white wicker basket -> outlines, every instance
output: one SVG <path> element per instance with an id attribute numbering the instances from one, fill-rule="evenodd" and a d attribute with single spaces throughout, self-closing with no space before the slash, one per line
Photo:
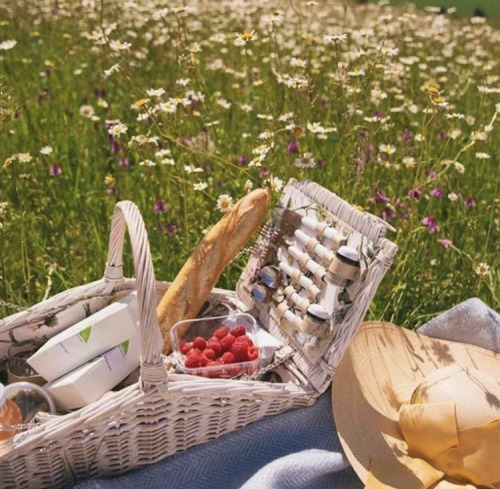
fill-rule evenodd
<path id="1" fill-rule="evenodd" d="M 128 387 L 108 393 L 93 404 L 68 414 L 50 418 L 36 427 L 0 443 L 0 487 L 7 489 L 65 487 L 87 478 L 122 473 L 133 468 L 150 464 L 177 452 L 218 437 L 267 416 L 312 404 L 329 385 L 334 370 L 366 312 L 380 282 L 392 262 L 397 247 L 385 238 L 386 225 L 373 216 L 361 212 L 313 182 L 290 180 L 282 200 L 287 205 L 295 199 L 307 201 L 358 236 L 363 246 L 368 243 L 370 259 L 359 282 L 351 292 L 352 303 L 339 317 L 334 333 L 321 351 L 307 351 L 285 332 L 263 304 L 255 304 L 248 291 L 257 269 L 261 266 L 269 235 L 269 223 L 264 229 L 235 291 L 214 289 L 210 301 L 224 303 L 237 310 L 251 310 L 270 333 L 281 340 L 290 353 L 279 367 L 290 373 L 294 382 L 271 382 L 249 379 L 226 380 L 167 373 L 161 354 L 163 343 L 156 317 L 156 305 L 169 283 L 155 281 L 147 236 L 141 215 L 133 203 L 126 201 L 117 203 L 112 221 L 107 262 L 103 279 L 61 293 L 26 310 L 0 320 L 0 362 L 5 360 L 8 350 L 42 342 L 71 324 L 81 315 L 87 315 L 119 296 L 138 289 L 141 335 L 141 362 L 138 380 Z M 135 269 L 135 279 L 124 278 L 122 268 L 123 236 L 128 228 Z"/>

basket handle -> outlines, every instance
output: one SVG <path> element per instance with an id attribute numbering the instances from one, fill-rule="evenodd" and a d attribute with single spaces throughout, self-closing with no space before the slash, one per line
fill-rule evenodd
<path id="1" fill-rule="evenodd" d="M 147 392 L 156 386 L 161 395 L 166 396 L 167 390 L 168 374 L 161 357 L 163 345 L 163 338 L 159 326 L 156 313 L 156 297 L 154 272 L 145 225 L 142 217 L 136 205 L 130 201 L 121 201 L 116 204 L 112 218 L 107 262 L 104 277 L 105 281 L 118 281 L 123 280 L 123 273 L 122 262 L 125 231 L 127 228 L 132 249 L 138 299 L 138 305 L 140 321 L 141 353 L 140 368 L 140 383 L 143 391 Z"/>

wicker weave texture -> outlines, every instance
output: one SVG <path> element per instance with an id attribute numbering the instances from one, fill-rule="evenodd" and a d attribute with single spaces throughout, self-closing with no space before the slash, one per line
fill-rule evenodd
<path id="1" fill-rule="evenodd" d="M 261 235 L 262 242 L 257 244 L 256 249 L 237 286 L 238 294 L 246 305 L 259 311 L 259 317 L 273 335 L 294 348 L 293 363 L 305 377 L 312 388 L 319 394 L 325 391 L 340 360 L 366 313 L 380 283 L 392 263 L 398 247 L 384 237 L 389 227 L 384 221 L 372 215 L 360 211 L 330 191 L 311 181 L 299 181 L 292 179 L 288 184 L 281 204 L 294 200 L 303 206 L 313 203 L 321 208 L 339 222 L 347 226 L 362 239 L 372 242 L 374 250 L 374 258 L 367 266 L 364 278 L 354 287 L 355 305 L 349 310 L 325 349 L 325 353 L 319 357 L 311 357 L 305 349 L 294 343 L 287 335 L 269 312 L 269 308 L 254 301 L 249 292 L 248 284 L 252 282 L 257 272 L 265 263 L 269 236 L 267 227 Z"/>
<path id="2" fill-rule="evenodd" d="M 247 380 L 210 379 L 177 374 L 168 374 L 161 356 L 163 341 L 156 317 L 159 283 L 155 279 L 145 226 L 137 207 L 128 201 L 118 203 L 112 218 L 108 256 L 103 279 L 68 290 L 30 308 L 0 321 L 0 342 L 35 340 L 56 334 L 65 324 L 54 325 L 49 319 L 83 303 L 102 298 L 108 300 L 132 290 L 137 290 L 140 316 L 141 352 L 140 374 L 137 383 L 116 392 L 111 392 L 87 407 L 49 420 L 0 444 L 0 487 L 21 489 L 67 487 L 85 478 L 119 473 L 155 462 L 165 457 L 238 429 L 261 418 L 312 404 L 329 383 L 334 369 L 366 311 L 379 283 L 393 259 L 396 247 L 382 236 L 385 230 L 381 224 L 344 203 L 335 195 L 310 182 L 291 182 L 293 186 L 333 212 L 342 213 L 342 219 L 378 243 L 379 250 L 359 294 L 359 306 L 350 310 L 338 333 L 321 359 L 313 365 L 299 350 L 286 364 L 301 382 L 275 383 Z M 123 243 L 126 230 L 129 235 L 134 261 L 135 279 L 124 278 L 122 267 Z M 270 331 L 286 343 L 286 339 L 276 325 L 270 324 Z M 219 294 L 233 298 L 235 292 L 219 290 Z M 0 361 L 5 358 L 7 349 L 0 345 Z"/>
<path id="3" fill-rule="evenodd" d="M 93 476 L 118 473 L 152 463 L 176 452 L 218 437 L 225 433 L 235 430 L 265 416 L 277 414 L 291 408 L 305 406 L 310 402 L 312 392 L 291 384 L 270 384 L 252 381 L 230 381 L 190 377 L 183 375 L 168 375 L 161 357 L 162 340 L 156 317 L 156 285 L 144 223 L 135 205 L 130 202 L 120 202 L 116 207 L 112 222 L 108 257 L 104 278 L 98 281 L 66 291 L 25 311 L 2 320 L 0 333 L 17 332 L 27 323 L 33 335 L 32 325 L 39 325 L 45 332 L 44 322 L 47 317 L 74 304 L 101 295 L 110 297 L 125 290 L 138 289 L 142 350 L 139 383 L 118 392 L 110 393 L 91 405 L 71 413 L 55 418 L 40 426 L 18 435 L 0 444 L 0 485 L 3 489 L 14 488 L 49 488 L 66 487 L 79 480 Z M 134 257 L 136 280 L 125 279 L 121 270 L 124 235 L 128 228 Z"/>
<path id="4" fill-rule="evenodd" d="M 1 448 L 3 452 L 0 456 L 0 483 L 2 488 L 42 488 L 65 487 L 92 476 L 122 473 L 133 468 L 150 464 L 177 452 L 205 442 L 242 427 L 265 416 L 278 414 L 291 408 L 306 406 L 307 400 L 302 389 L 284 385 L 271 391 L 266 384 L 260 389 L 256 382 L 208 382 L 203 379 L 186 380 L 184 376 L 175 376 L 171 383 L 169 400 L 165 400 L 157 392 L 143 393 L 137 384 L 89 407 L 53 421 L 22 436 L 18 435 L 14 446 L 5 443 Z"/>

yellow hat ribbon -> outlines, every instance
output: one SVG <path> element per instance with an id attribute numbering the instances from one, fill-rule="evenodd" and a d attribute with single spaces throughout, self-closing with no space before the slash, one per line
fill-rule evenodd
<path id="1" fill-rule="evenodd" d="M 399 411 L 399 426 L 408 445 L 408 455 L 402 455 L 392 463 L 372 460 L 365 488 L 370 489 L 465 489 L 494 488 L 494 484 L 500 482 L 500 420 L 473 427 L 457 429 L 455 403 L 426 403 L 424 404 L 403 404 Z"/>

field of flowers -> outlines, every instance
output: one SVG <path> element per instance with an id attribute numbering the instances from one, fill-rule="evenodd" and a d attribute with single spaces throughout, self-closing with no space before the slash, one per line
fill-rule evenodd
<path id="1" fill-rule="evenodd" d="M 82 0 L 74 3 L 55 0 L 19 0 L 0 4 L 0 181 L 0 300 L 23 308 L 59 291 L 102 277 L 111 215 L 115 202 L 129 198 L 137 204 L 147 223 L 157 279 L 172 280 L 207 228 L 250 188 L 269 184 L 277 194 L 289 177 L 312 179 L 354 204 L 387 220 L 397 231 L 387 235 L 400 246 L 395 263 L 384 280 L 369 315 L 412 327 L 474 295 L 500 310 L 499 282 L 500 276 L 500 178 L 497 172 L 500 158 L 500 30 L 484 18 L 455 19 L 449 16 L 373 4 L 330 0 L 184 0 Z M 246 260 L 243 255 L 226 270 L 218 286 L 233 288 Z M 16 310 L 3 304 L 3 316 Z M 126 274 L 133 275 L 129 259 Z"/>
<path id="2" fill-rule="evenodd" d="M 449 14 L 458 14 L 456 15 L 471 17 L 476 14 L 490 18 L 500 18 L 500 3 L 487 0 L 416 0 L 412 1 L 404 0 L 391 0 L 385 2 L 394 5 L 405 5 L 414 4 L 419 8 L 423 8 L 429 11 L 438 11 L 445 8 Z"/>

